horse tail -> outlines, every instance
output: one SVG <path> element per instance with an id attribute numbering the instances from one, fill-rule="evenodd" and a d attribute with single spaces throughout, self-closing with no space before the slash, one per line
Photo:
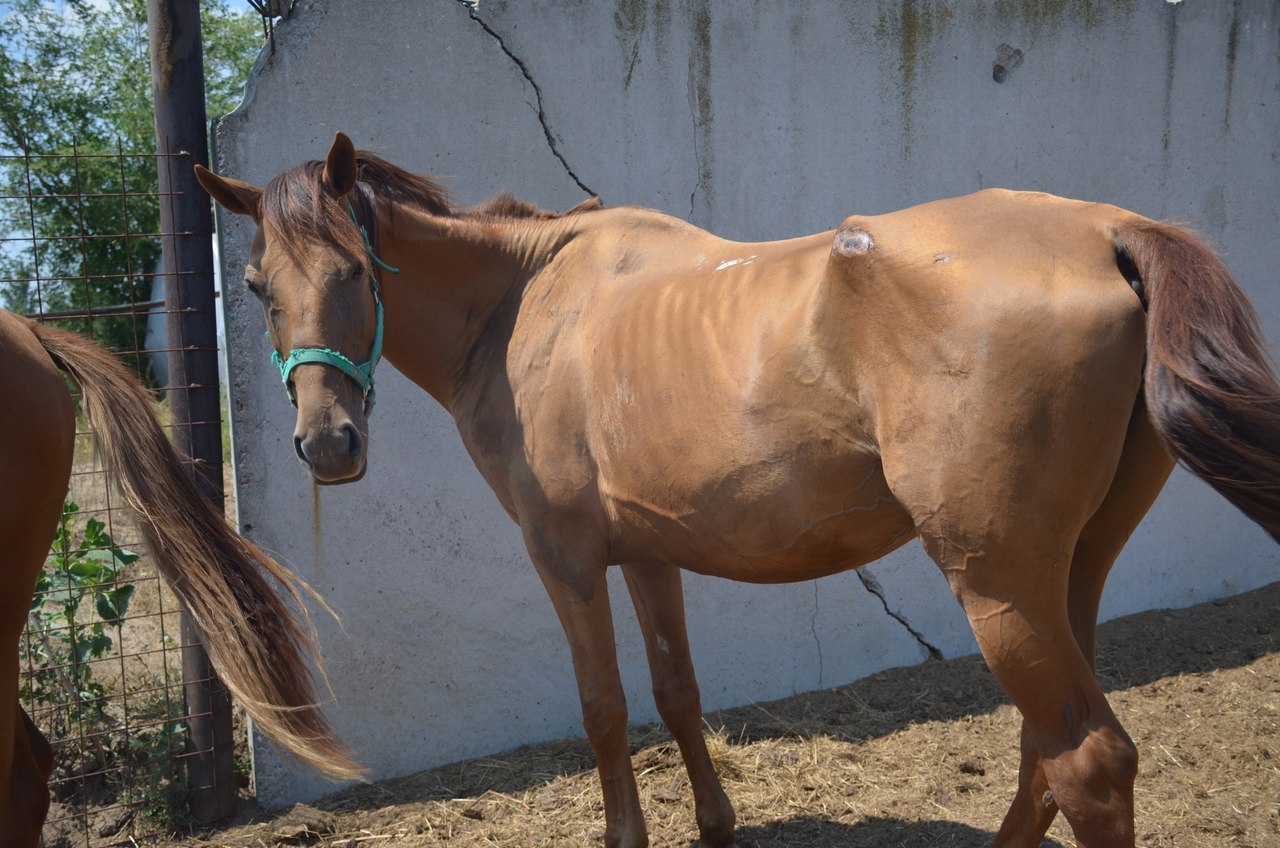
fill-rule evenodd
<path id="1" fill-rule="evenodd" d="M 165 580 L 182 601 L 220 678 L 265 735 L 306 765 L 335 778 L 356 778 L 362 773 L 315 703 L 315 683 L 306 661 L 311 660 L 324 673 L 301 592 L 316 593 L 260 549 L 231 530 L 222 515 L 202 496 L 153 414 L 146 390 L 112 354 L 80 335 L 44 325 L 33 325 L 33 332 L 52 358 L 79 386 L 99 454 L 138 521 L 144 540 Z M 274 584 L 278 584 L 303 613 L 296 615 Z"/>
<path id="2" fill-rule="evenodd" d="M 1172 455 L 1280 541 L 1280 388 L 1255 309 L 1216 254 L 1192 232 L 1177 226 L 1139 218 L 1118 227 L 1117 261 L 1147 304 L 1147 359 L 1144 376 L 1146 404 L 1154 426 Z"/>

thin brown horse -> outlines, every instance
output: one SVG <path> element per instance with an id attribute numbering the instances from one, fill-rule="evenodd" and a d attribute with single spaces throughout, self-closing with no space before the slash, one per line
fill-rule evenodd
<path id="1" fill-rule="evenodd" d="M 611 848 L 643 846 L 648 840 L 628 754 L 624 697 L 615 656 L 605 568 L 621 565 L 645 638 L 658 710 L 679 744 L 692 782 L 702 845 L 733 845 L 735 815 L 708 758 L 685 628 L 680 568 L 754 583 L 804 580 L 860 566 L 917 537 L 949 580 L 995 676 L 1024 716 L 1020 784 L 995 844 L 1035 847 L 1059 809 L 1087 848 L 1132 846 L 1136 750 L 1103 696 L 1093 672 L 1096 615 L 1104 577 L 1179 459 L 1280 538 L 1280 394 L 1250 305 L 1217 258 L 1187 231 L 1108 206 L 995 190 L 879 216 L 849 218 L 834 232 L 766 244 L 731 243 L 652 210 L 583 205 L 560 217 L 503 197 L 469 213 L 455 209 L 436 185 L 355 148 L 339 133 L 326 158 L 285 171 L 262 188 L 200 170 L 200 181 L 220 205 L 258 223 L 244 280 L 266 309 L 269 334 L 298 410 L 295 443 L 299 458 L 320 483 L 352 482 L 365 473 L 370 378 L 380 352 L 450 412 L 477 467 L 518 525 L 569 639 L 589 739 L 597 756 Z"/>
<path id="2" fill-rule="evenodd" d="M 316 707 L 314 687 L 305 659 L 314 655 L 310 631 L 272 586 L 274 580 L 299 604 L 299 586 L 289 572 L 233 531 L 199 492 L 154 417 L 146 391 L 113 355 L 78 334 L 41 325 L 0 309 L 0 519 L 0 577 L 7 588 L 0 595 L 0 625 L 6 645 L 0 670 L 0 847 L 35 848 L 49 804 L 47 782 L 52 766 L 52 749 L 17 702 L 18 653 L 15 647 L 27 618 L 32 588 L 46 557 L 68 487 L 76 425 L 72 401 L 59 369 L 66 372 L 79 386 L 85 410 L 95 431 L 99 454 L 137 518 L 143 538 L 163 577 L 185 604 L 222 679 L 264 732 L 306 765 L 336 777 L 351 777 L 360 774 Z"/>

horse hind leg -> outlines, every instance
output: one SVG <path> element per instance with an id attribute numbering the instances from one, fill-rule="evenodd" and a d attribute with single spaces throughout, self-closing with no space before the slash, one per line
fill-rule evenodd
<path id="1" fill-rule="evenodd" d="M 1025 719 L 1024 745 L 1039 754 L 1038 768 L 1024 775 L 1024 802 L 1051 799 L 1068 819 L 1080 848 L 1133 848 L 1133 785 L 1137 769 L 1137 751 L 1107 702 L 1075 637 L 1068 614 L 1069 566 L 1080 524 L 1052 521 L 1054 500 L 1022 492 L 1020 497 L 1001 497 L 993 512 L 973 508 L 964 498 L 945 494 L 929 503 L 952 504 L 916 523 L 926 548 L 942 569 L 967 616 L 989 669 Z M 1030 831 L 1048 826 L 1052 811 L 1028 817 Z"/>
<path id="2" fill-rule="evenodd" d="M 5 683 L 0 688 L 0 693 L 5 699 L 0 708 L 0 760 L 0 844 L 9 848 L 36 848 L 50 802 L 47 785 L 53 764 L 53 753 L 48 741 L 41 735 L 19 704 L 16 695 L 17 676 L 16 649 L 14 662 L 0 663 L 0 672 L 6 675 Z"/>
<path id="3" fill-rule="evenodd" d="M 938 556 L 966 612 L 987 665 L 1024 718 L 1026 744 L 1035 748 L 1046 789 L 1039 799 L 1043 805 L 1048 795 L 1067 817 L 1080 848 L 1133 848 L 1133 785 L 1137 769 L 1137 751 L 1108 704 L 1072 632 L 1067 613 L 1067 586 L 1050 580 L 1034 581 L 1010 576 L 1018 573 L 1067 571 L 1067 557 L 1053 557 L 1053 545 L 1007 546 L 988 545 L 987 549 L 964 548 Z M 1052 816 L 1033 822 L 1046 827 Z M 1027 782 L 1030 790 L 1038 789 L 1034 779 Z"/>
<path id="4" fill-rule="evenodd" d="M 28 810 L 29 821 L 27 828 L 33 832 L 38 831 L 46 816 L 50 805 L 48 782 L 53 770 L 54 756 L 52 746 L 35 725 L 23 708 L 18 706 L 18 725 L 15 729 L 14 778 L 12 789 L 15 811 Z"/>
<path id="5" fill-rule="evenodd" d="M 916 511 L 921 539 L 947 578 L 967 616 L 988 667 L 1024 718 L 1026 746 L 1038 753 L 1039 767 L 1026 776 L 1024 793 L 1038 790 L 1036 775 L 1043 776 L 1043 791 L 1036 792 L 1042 805 L 1048 795 L 1068 819 L 1080 848 L 1133 848 L 1133 785 L 1137 769 L 1137 751 L 1107 702 L 1078 643 L 1068 615 L 1069 565 L 1082 520 L 1054 520 L 1056 507 L 1066 507 L 1062 499 L 1022 490 L 1018 497 L 1002 496 L 980 505 L 973 499 L 945 490 L 928 497 L 925 503 L 945 505 L 938 511 Z M 1048 826 L 1052 813 L 1031 816 L 1030 830 Z"/>
<path id="6" fill-rule="evenodd" d="M 892 492 L 911 514 L 925 548 L 944 573 L 967 616 L 987 664 L 1025 719 L 1027 746 L 1039 754 L 1039 767 L 1026 774 L 1024 799 L 1041 773 L 1046 793 L 1068 819 L 1080 848 L 1133 848 L 1133 788 L 1138 753 L 1107 702 L 1073 630 L 1068 604 L 1071 559 L 1082 531 L 1105 500 L 1121 457 L 1137 391 L 1135 385 L 1116 384 L 1108 395 L 1102 388 L 1119 381 L 1087 380 L 1083 372 L 1080 385 L 1092 386 L 1086 415 L 1079 398 L 1063 392 L 1049 393 L 1038 384 L 1025 388 L 1022 404 L 1004 406 L 972 403 L 984 416 L 963 415 L 965 404 L 930 415 L 908 416 L 897 410 L 895 420 L 913 420 L 914 426 L 882 438 L 882 458 Z M 1031 830 L 1046 826 L 1052 814 L 1031 816 Z M 1053 427 L 1027 429 L 1025 421 L 1053 422 Z"/>
<path id="7" fill-rule="evenodd" d="M 1073 552 L 1068 580 L 1068 616 L 1077 645 L 1091 668 L 1095 668 L 1096 630 L 1098 610 L 1106 578 L 1125 543 L 1156 498 L 1172 470 L 1173 461 L 1161 445 L 1145 413 L 1141 396 L 1132 417 L 1115 479 L 1101 506 L 1082 531 Z M 1052 796 L 1030 725 L 1023 721 L 1018 790 L 1005 817 L 994 844 L 995 848 L 1019 848 L 1038 845 L 1060 808 Z"/>
<path id="8" fill-rule="evenodd" d="M 31 589 L 42 565 L 60 513 L 66 478 L 55 465 L 47 476 L 15 477 L 12 489 L 0 495 L 0 575 L 10 590 L 0 593 L 0 648 L 5 652 L 0 658 L 0 845 L 27 848 L 35 847 L 49 806 L 47 783 L 53 764 L 53 750 L 18 703 L 19 666 L 17 645 L 31 603 Z M 69 446 L 66 461 L 58 460 L 69 471 Z"/>
<path id="9" fill-rule="evenodd" d="M 677 742 L 687 769 L 695 797 L 696 815 L 702 848 L 727 848 L 734 844 L 735 814 L 717 776 L 703 735 L 700 695 L 688 644 L 680 569 L 667 563 L 623 564 L 622 570 L 630 592 L 644 638 L 657 708 L 665 724 Z"/>

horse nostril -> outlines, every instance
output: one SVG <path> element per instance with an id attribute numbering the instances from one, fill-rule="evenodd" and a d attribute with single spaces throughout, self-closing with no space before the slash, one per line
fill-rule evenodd
<path id="1" fill-rule="evenodd" d="M 357 460 L 363 455 L 363 440 L 357 428 L 353 424 L 347 423 L 342 429 L 348 440 L 348 449 L 349 457 L 353 460 Z"/>
<path id="2" fill-rule="evenodd" d="M 296 454 L 299 459 L 306 467 L 310 468 L 312 464 L 306 454 L 304 446 L 304 440 L 302 436 L 295 436 L 294 441 L 294 445 Z"/>

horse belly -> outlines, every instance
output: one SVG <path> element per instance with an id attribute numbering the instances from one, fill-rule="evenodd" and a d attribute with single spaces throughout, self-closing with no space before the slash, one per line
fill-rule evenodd
<path id="1" fill-rule="evenodd" d="M 687 480 L 666 478 L 647 492 L 611 492 L 606 498 L 614 525 L 614 559 L 621 562 L 657 558 L 698 573 L 754 583 L 796 582 L 836 573 L 877 560 L 915 535 L 913 522 L 889 490 L 876 457 L 865 457 L 837 462 L 801 448 L 801 456 L 737 467 L 699 485 Z"/>

